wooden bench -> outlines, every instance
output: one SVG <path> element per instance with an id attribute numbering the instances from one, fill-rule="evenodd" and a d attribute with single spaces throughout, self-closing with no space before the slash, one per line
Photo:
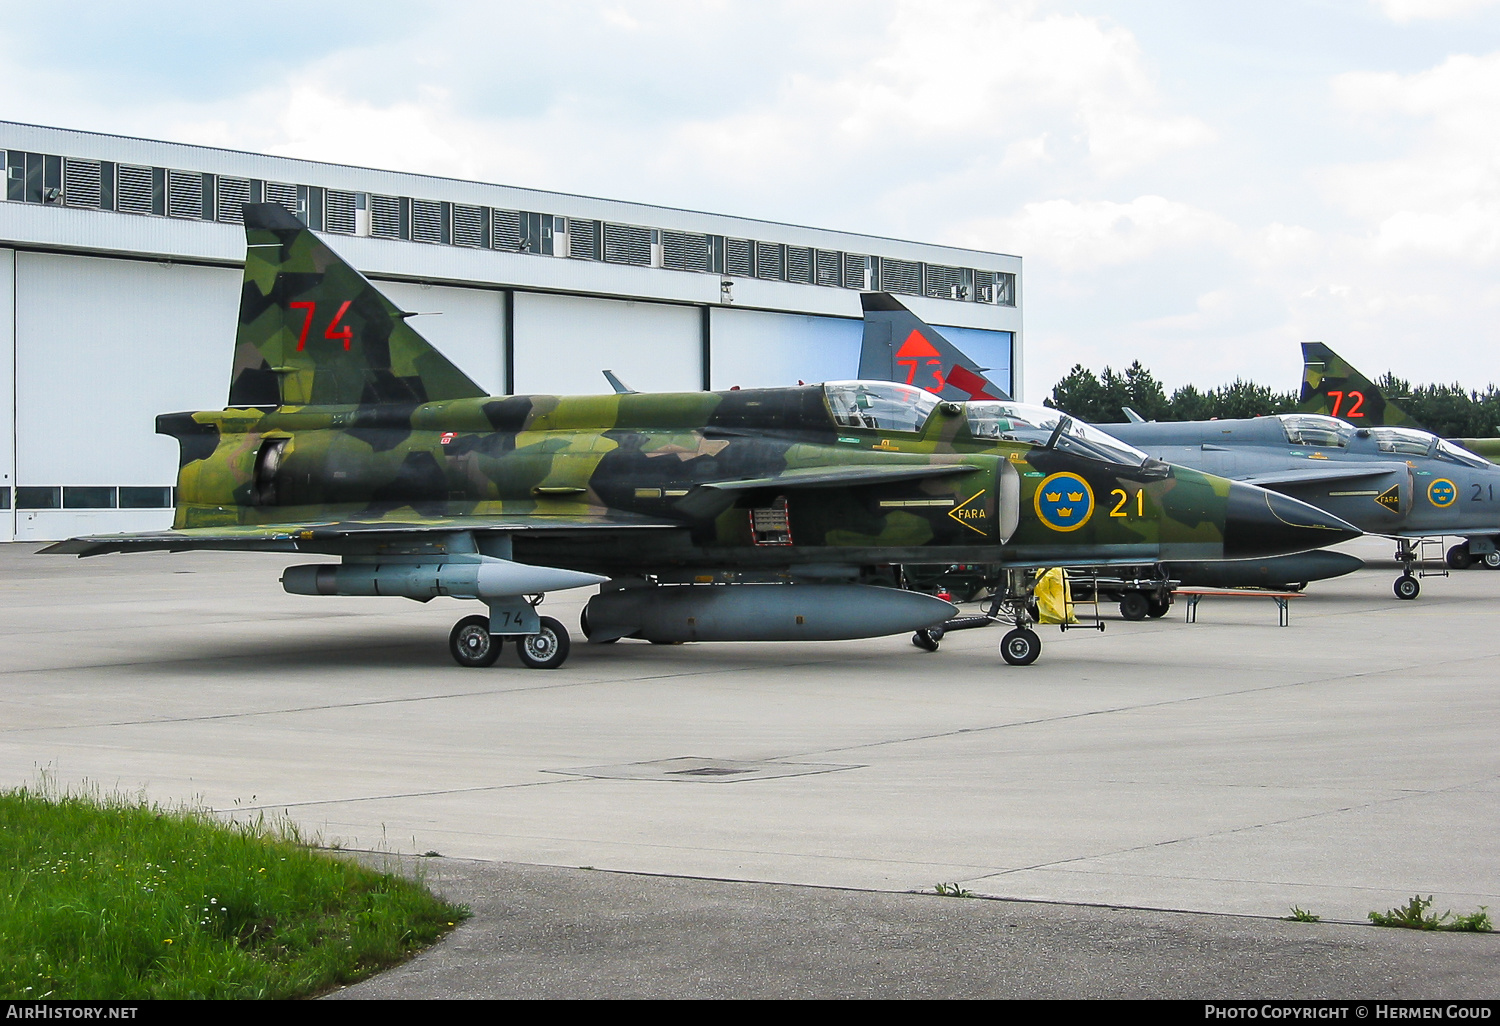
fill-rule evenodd
<path id="1" fill-rule="evenodd" d="M 1304 597 L 1300 592 L 1277 591 L 1250 589 L 1178 588 L 1173 594 L 1186 599 L 1185 623 L 1195 623 L 1198 603 L 1202 598 L 1211 596 L 1269 598 L 1275 602 L 1278 608 L 1279 626 L 1285 627 L 1289 624 L 1288 604 L 1289 600 Z"/>

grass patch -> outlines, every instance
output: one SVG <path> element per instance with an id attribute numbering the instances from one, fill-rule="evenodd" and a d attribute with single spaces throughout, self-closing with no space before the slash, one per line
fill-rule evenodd
<path id="1" fill-rule="evenodd" d="M 1429 911 L 1433 901 L 1432 895 L 1425 899 L 1415 894 L 1406 905 L 1394 908 L 1385 913 L 1371 912 L 1367 914 L 1371 922 L 1378 926 L 1423 930 L 1457 932 L 1492 932 L 1493 927 L 1485 905 L 1477 911 L 1468 915 L 1454 916 L 1451 910 L 1440 916 Z"/>
<path id="2" fill-rule="evenodd" d="M 1312 913 L 1308 910 L 1303 909 L 1299 906 L 1293 905 L 1290 909 L 1290 915 L 1284 918 L 1290 921 L 1313 923 L 1321 922 L 1321 917 Z"/>
<path id="3" fill-rule="evenodd" d="M 361 978 L 430 944 L 469 913 L 440 901 L 417 884 L 326 855 L 303 844 L 290 824 L 272 828 L 262 817 L 249 824 L 225 824 L 198 810 L 171 811 L 117 797 L 56 795 L 21 787 L 0 796 L 0 999 L 288 998 L 309 995 Z"/>

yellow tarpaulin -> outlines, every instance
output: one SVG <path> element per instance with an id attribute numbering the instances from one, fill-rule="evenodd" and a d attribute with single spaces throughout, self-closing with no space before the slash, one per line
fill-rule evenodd
<path id="1" fill-rule="evenodd" d="M 1039 576 L 1034 589 L 1034 597 L 1040 614 L 1039 622 L 1043 624 L 1073 624 L 1079 622 L 1073 613 L 1071 592 L 1065 572 L 1060 567 L 1045 571 Z"/>

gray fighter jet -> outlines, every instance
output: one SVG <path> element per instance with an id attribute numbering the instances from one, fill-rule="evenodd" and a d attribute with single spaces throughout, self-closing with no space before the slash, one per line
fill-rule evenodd
<path id="1" fill-rule="evenodd" d="M 1416 428 L 1388 426 L 1357 427 L 1331 416 L 1301 413 L 1247 419 L 1177 422 L 1133 422 L 1102 425 L 1110 435 L 1162 461 L 1265 487 L 1312 504 L 1364 530 L 1397 540 L 1396 558 L 1404 567 L 1393 588 L 1398 599 L 1415 599 L 1420 592 L 1417 568 L 1421 540 L 1453 535 L 1468 538 L 1459 554 L 1476 558 L 1494 550 L 1500 530 L 1500 468 L 1458 445 Z M 887 296 L 878 306 L 899 302 Z"/>

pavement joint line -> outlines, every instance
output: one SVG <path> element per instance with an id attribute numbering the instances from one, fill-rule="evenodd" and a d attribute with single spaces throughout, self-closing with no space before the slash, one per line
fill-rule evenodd
<path id="1" fill-rule="evenodd" d="M 1163 875 L 1143 872 L 1121 873 L 1105 873 L 1101 871 L 1064 867 L 1060 867 L 1054 872 L 1074 874 L 1080 876 L 1108 876 L 1115 879 L 1124 876 L 1154 880 L 1183 880 L 1212 883 L 1249 884 L 1301 889 L 1330 889 L 1389 893 L 1390 889 L 1367 884 L 1319 882 L 1315 883 L 1247 878 L 1229 878 L 1188 874 Z M 1472 891 L 1467 896 L 1478 898 L 1491 896 L 1484 892 Z M 977 882 L 985 877 L 975 877 L 960 879 L 961 883 Z M 1430 892 L 1444 889 L 1439 887 L 1419 887 Z M 1491 900 L 1500 900 L 1500 895 L 1495 895 Z"/>
<path id="2" fill-rule="evenodd" d="M 491 860 L 468 857 L 438 856 L 449 861 L 483 865 L 513 865 L 534 868 L 579 871 L 630 877 L 765 887 L 792 890 L 799 889 L 879 895 L 902 894 L 928 898 L 947 897 L 928 890 L 896 890 L 848 885 L 805 883 L 760 879 L 589 867 L 495 859 Z M 1198 917 L 1216 917 L 1286 923 L 1288 918 L 1257 913 L 1171 908 L 1112 902 L 1073 901 L 984 894 L 975 894 L 964 900 L 972 900 L 1067 908 L 1099 909 Z M 329 849 L 335 853 L 367 854 L 400 859 L 416 860 L 426 857 L 363 849 Z M 1325 918 L 1318 925 L 1374 927 L 1366 921 Z M 448 942 L 446 937 L 438 945 Z"/>
<path id="3" fill-rule="evenodd" d="M 1023 867 L 998 871 L 987 876 L 972 878 L 977 880 L 1035 870 L 1055 868 L 1190 842 L 1234 835 L 1279 826 L 1372 809 L 1381 806 L 1410 801 L 1418 798 L 1450 793 L 1477 786 L 1500 779 L 1500 775 L 1493 775 L 1425 791 L 1415 791 L 1367 801 L 1363 803 L 1318 811 L 1252 824 L 1247 824 L 1124 847 L 1111 851 L 1079 856 Z"/>
<path id="4" fill-rule="evenodd" d="M 209 809 L 214 814 L 231 816 L 239 812 L 257 812 L 317 806 L 354 804 L 370 802 L 441 796 L 492 791 L 499 791 L 562 783 L 578 783 L 590 778 L 557 778 L 506 784 L 484 785 L 390 794 L 240 806 L 229 809 Z"/>

